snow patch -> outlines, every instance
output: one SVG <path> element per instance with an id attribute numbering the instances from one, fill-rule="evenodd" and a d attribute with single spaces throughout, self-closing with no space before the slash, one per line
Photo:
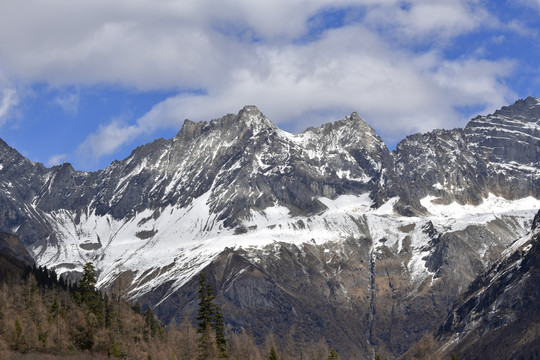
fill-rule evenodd
<path id="1" fill-rule="evenodd" d="M 503 216 L 512 216 L 520 218 L 524 222 L 530 221 L 533 217 L 536 210 L 540 208 L 540 200 L 530 197 L 517 200 L 508 200 L 491 194 L 480 204 L 476 206 L 472 205 L 461 205 L 455 202 L 444 206 L 433 201 L 439 199 L 433 196 L 427 196 L 419 201 L 429 212 L 429 217 L 438 228 L 444 231 L 454 231 L 463 230 L 470 225 L 475 224 L 484 224 L 494 220 Z"/>

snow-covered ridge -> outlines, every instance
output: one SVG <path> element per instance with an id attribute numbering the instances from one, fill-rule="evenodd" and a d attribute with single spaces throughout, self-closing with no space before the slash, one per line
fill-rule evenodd
<path id="1" fill-rule="evenodd" d="M 512 108 L 501 115 L 475 118 L 467 129 L 441 130 L 410 136 L 398 145 L 398 151 L 391 154 L 372 128 L 354 113 L 342 120 L 294 135 L 283 131 L 273 124 L 254 106 L 247 106 L 238 113 L 206 122 L 186 122 L 176 137 L 169 140 L 160 139 L 135 149 L 127 159 L 115 162 L 104 171 L 82 174 L 67 165 L 49 169 L 34 167 L 29 162 L 1 159 L 3 179 L 0 193 L 16 215 L 4 222 L 29 243 L 39 264 L 56 268 L 59 273 L 80 270 L 84 261 L 94 261 L 100 271 L 100 286 L 108 287 L 121 274 L 129 271 L 133 279 L 126 290 L 131 297 L 138 297 L 162 284 L 172 284 L 168 294 L 179 288 L 227 248 L 247 250 L 254 262 L 262 249 L 275 248 L 276 244 L 312 244 L 331 252 L 332 245 L 360 239 L 369 244 L 369 261 L 374 266 L 378 257 L 390 254 L 400 261 L 406 274 L 415 285 L 432 275 L 435 279 L 433 260 L 428 266 L 426 259 L 433 258 L 437 235 L 425 230 L 431 227 L 440 234 L 454 233 L 471 242 L 470 247 L 477 263 L 485 264 L 525 231 L 527 223 L 540 205 L 535 197 L 540 197 L 538 145 L 522 140 L 534 138 L 538 130 L 535 106 L 511 118 Z M 477 233 L 469 229 L 482 226 L 481 240 L 476 239 Z M 488 137 L 499 131 L 503 138 Z"/>
<path id="2" fill-rule="evenodd" d="M 129 291 L 129 296 L 135 298 L 168 281 L 173 281 L 169 294 L 180 287 L 227 248 L 254 251 L 279 243 L 301 244 L 306 243 L 324 247 L 350 239 L 371 238 L 373 243 L 373 251 L 378 252 L 384 246 L 400 252 L 407 236 L 412 242 L 410 246 L 413 252 L 408 268 L 412 281 L 420 282 L 430 274 L 427 270 L 424 259 L 429 253 L 429 243 L 431 239 L 421 228 L 430 221 L 439 232 L 461 231 L 472 225 L 485 225 L 497 220 L 502 221 L 519 236 L 525 234 L 532 218 L 540 206 L 540 200 L 532 198 L 510 201 L 491 195 L 480 205 L 437 205 L 432 202 L 432 197 L 423 198 L 422 203 L 429 211 L 428 215 L 420 217 L 402 217 L 394 212 L 393 205 L 397 199 L 392 199 L 378 209 L 373 209 L 369 194 L 340 196 L 333 200 L 324 197 L 318 198 L 328 209 L 317 216 L 291 216 L 287 208 L 277 205 L 258 211 L 251 211 L 251 215 L 243 219 L 239 228 L 230 229 L 223 226 L 223 221 L 217 220 L 220 214 L 213 214 L 208 206 L 210 193 L 208 192 L 194 200 L 188 207 L 167 206 L 158 215 L 149 209 L 128 220 L 116 220 L 108 216 L 98 216 L 92 212 L 81 218 L 77 225 L 74 221 L 74 214 L 67 211 L 52 212 L 48 219 L 54 226 L 60 240 L 57 247 L 31 249 L 38 263 L 54 268 L 60 273 L 73 270 L 73 264 L 79 270 L 86 261 L 94 261 L 100 273 L 99 286 L 106 286 L 119 275 L 128 270 L 134 273 L 133 285 Z M 502 239 L 508 243 L 511 239 Z"/>

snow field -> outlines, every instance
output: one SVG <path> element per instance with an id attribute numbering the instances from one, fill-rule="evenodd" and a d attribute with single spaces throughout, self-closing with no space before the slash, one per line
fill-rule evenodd
<path id="1" fill-rule="evenodd" d="M 94 212 L 83 215 L 77 225 L 74 213 L 64 210 L 47 214 L 48 219 L 59 238 L 59 245 L 32 249 L 38 264 L 54 268 L 59 273 L 72 270 L 62 264 L 75 264 L 80 271 L 87 260 L 94 262 L 99 272 L 98 286 L 103 286 L 111 283 L 120 274 L 130 269 L 134 274 L 134 284 L 128 296 L 135 298 L 167 282 L 171 283 L 170 294 L 183 285 L 205 267 L 226 248 L 252 250 L 266 248 L 271 244 L 285 243 L 298 244 L 309 243 L 324 247 L 328 243 L 335 243 L 354 238 L 371 238 L 375 253 L 384 245 L 399 253 L 404 238 L 410 236 L 412 255 L 407 267 L 414 283 L 420 282 L 430 275 L 425 266 L 425 256 L 429 254 L 429 237 L 421 228 L 430 220 L 438 232 L 459 231 L 475 224 L 486 224 L 497 219 L 506 218 L 513 220 L 517 236 L 524 236 L 534 215 L 540 207 L 540 201 L 531 197 L 512 201 L 491 195 L 478 206 L 453 204 L 447 205 L 434 204 L 432 196 L 420 200 L 429 213 L 420 217 L 402 217 L 393 212 L 393 206 L 398 198 L 391 199 L 381 207 L 373 209 L 369 194 L 340 196 L 335 199 L 318 198 L 328 209 L 321 214 L 308 217 L 292 217 L 286 207 L 276 205 L 259 212 L 252 211 L 250 217 L 241 222 L 247 232 L 235 235 L 235 229 L 226 229 L 218 219 L 219 214 L 211 214 L 208 204 L 211 196 L 209 191 L 184 208 L 169 206 L 161 210 L 159 216 L 154 216 L 154 210 L 146 210 L 127 220 L 116 220 L 109 216 L 96 216 Z M 94 250 L 84 250 L 80 244 L 94 245 Z M 485 247 L 479 250 L 480 256 L 487 251 Z M 149 236 L 136 236 L 145 233 Z"/>

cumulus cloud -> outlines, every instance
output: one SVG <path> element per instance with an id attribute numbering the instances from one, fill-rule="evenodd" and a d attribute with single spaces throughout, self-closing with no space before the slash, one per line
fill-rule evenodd
<path id="1" fill-rule="evenodd" d="M 509 61 L 489 61 L 470 58 L 447 61 L 436 51 L 420 56 L 410 51 L 393 49 L 375 34 L 359 25 L 330 31 L 319 41 L 301 45 L 291 45 L 278 47 L 261 45 L 256 50 L 260 67 L 239 69 L 231 74 L 232 80 L 227 86 L 215 88 L 203 95 L 181 95 L 167 99 L 131 125 L 114 122 L 89 137 L 92 141 L 109 139 L 110 130 L 114 129 L 115 137 L 104 146 L 96 147 L 96 155 L 104 154 L 105 147 L 110 153 L 122 144 L 121 139 L 129 140 L 144 133 L 150 133 L 159 127 L 179 127 L 185 117 L 195 120 L 207 120 L 238 110 L 247 104 L 257 104 L 274 123 L 288 125 L 295 123 L 294 129 L 300 131 L 309 125 L 340 119 L 347 113 L 358 110 L 368 123 L 374 126 L 381 136 L 390 142 L 401 139 L 404 134 L 441 127 L 452 127 L 463 125 L 463 118 L 456 112 L 455 107 L 481 105 L 490 110 L 503 104 L 513 95 L 500 79 L 512 73 L 513 63 Z"/>
<path id="2" fill-rule="evenodd" d="M 457 37 L 497 22 L 478 0 L 435 1 L 431 0 L 281 0 L 269 1 L 233 0 L 225 2 L 216 0 L 149 1 L 51 0 L 34 3 L 31 9 L 16 0 L 2 3 L 0 14 L 0 63 L 12 77 L 30 82 L 41 81 L 59 86 L 110 84 L 141 90 L 178 89 L 181 94 L 155 105 L 150 112 L 135 120 L 113 119 L 88 136 L 78 149 L 78 155 L 94 159 L 111 153 L 140 136 L 165 127 L 179 127 L 184 118 L 207 120 L 236 111 L 246 104 L 257 104 L 272 121 L 300 131 L 306 126 L 337 119 L 356 110 L 387 140 L 394 141 L 411 132 L 460 125 L 463 119 L 456 109 L 465 106 L 482 106 L 488 109 L 507 103 L 514 95 L 502 80 L 512 72 L 515 64 L 507 60 L 484 60 L 481 53 L 448 60 L 442 50 Z M 334 28 L 325 28 L 325 17 L 340 9 L 351 15 Z M 76 109 L 77 97 L 56 99 L 66 110 Z M 324 24 L 315 37 L 310 33 L 317 22 Z M 515 31 L 522 29 L 516 22 Z"/>
<path id="3" fill-rule="evenodd" d="M 3 5 L 0 14 L 0 59 L 6 69 L 18 77 L 61 84 L 86 83 L 116 83 L 144 90 L 160 88 L 210 87 L 232 81 L 229 74 L 240 67 L 257 66 L 257 57 L 253 58 L 252 40 L 259 40 L 266 43 L 285 44 L 306 34 L 310 17 L 327 10 L 345 7 L 358 7 L 366 12 L 364 22 L 373 28 L 399 27 L 394 33 L 416 38 L 425 36 L 448 37 L 470 30 L 482 22 L 484 14 L 470 1 L 435 2 L 426 0 L 409 1 L 407 9 L 402 7 L 403 1 L 348 0 L 248 1 L 189 0 L 160 2 L 150 1 L 99 1 L 81 0 L 76 3 L 64 0 L 53 0 L 45 2 L 36 2 L 30 10 L 21 2 L 9 1 Z"/>
<path id="4" fill-rule="evenodd" d="M 475 1 L 441 1 L 417 0 L 411 1 L 384 3 L 375 7 L 366 15 L 366 22 L 375 28 L 379 27 L 392 30 L 391 36 L 403 40 L 413 41 L 426 40 L 444 42 L 454 37 L 473 30 L 489 20 L 489 13 Z"/>

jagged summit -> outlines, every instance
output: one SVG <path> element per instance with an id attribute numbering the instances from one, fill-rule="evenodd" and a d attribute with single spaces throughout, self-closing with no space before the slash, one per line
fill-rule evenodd
<path id="1" fill-rule="evenodd" d="M 28 161 L 8 147 L 0 161 L 4 174 L 19 175 L 20 197 L 46 211 L 51 211 L 59 206 L 79 213 L 93 211 L 100 215 L 110 214 L 117 220 L 147 209 L 173 205 L 185 207 L 204 194 L 209 193 L 210 211 L 228 227 L 236 225 L 253 210 L 260 211 L 272 204 L 282 205 L 294 214 L 318 213 L 326 207 L 316 199 L 321 196 L 332 199 L 343 194 L 369 193 L 376 208 L 392 197 L 400 197 L 395 209 L 401 213 L 412 215 L 426 212 L 419 200 L 428 195 L 433 196 L 443 203 L 453 202 L 479 204 L 490 192 L 512 198 L 529 195 L 540 196 L 537 165 L 539 149 L 538 98 L 526 98 L 491 115 L 473 118 L 464 130 L 436 130 L 430 133 L 409 136 L 399 144 L 396 152 L 392 154 L 374 130 L 355 112 L 338 121 L 307 129 L 303 134 L 291 135 L 277 128 L 256 106 L 247 105 L 237 113 L 209 121 L 193 122 L 187 119 L 176 137 L 170 140 L 160 139 L 136 149 L 127 159 L 113 163 L 107 169 L 94 173 L 77 172 L 63 166 L 48 169 Z M 30 192 L 21 189 L 29 186 L 35 189 Z M 11 161 L 21 165 L 12 168 Z M 56 194 L 64 194 L 59 201 Z M 23 224 L 22 217 L 16 224 Z"/>
<path id="2" fill-rule="evenodd" d="M 270 122 L 257 106 L 253 105 L 246 105 L 240 110 L 238 114 L 238 118 L 246 122 Z"/>
<path id="3" fill-rule="evenodd" d="M 491 194 L 513 199 L 529 196 L 540 197 L 539 169 L 540 161 L 540 99 L 530 97 L 486 116 L 477 116 L 468 123 L 464 129 L 444 130 L 436 130 L 423 134 L 416 134 L 409 136 L 398 144 L 395 154 L 397 176 L 403 181 L 398 181 L 400 200 L 407 199 L 408 204 L 400 207 L 412 214 L 426 211 L 417 200 L 429 195 L 441 203 L 480 204 Z M 411 167 L 423 172 L 421 177 L 416 171 L 410 172 Z"/>
<path id="4" fill-rule="evenodd" d="M 505 106 L 498 110 L 496 110 L 492 116 L 517 116 L 520 120 L 528 122 L 534 122 L 540 120 L 540 98 L 530 97 L 530 96 L 524 99 L 517 100 L 513 105 Z"/>
<path id="5" fill-rule="evenodd" d="M 347 116 L 343 119 L 332 123 L 326 123 L 317 128 L 313 127 L 308 128 L 303 134 L 307 136 L 319 136 L 323 142 L 319 146 L 332 146 L 332 144 L 343 147 L 360 147 L 365 148 L 370 151 L 378 150 L 386 146 L 381 139 L 375 132 L 373 128 L 367 124 L 364 120 L 360 118 L 356 112 L 351 113 L 353 114 Z"/>
<path id="6" fill-rule="evenodd" d="M 255 105 L 247 105 L 236 114 L 229 114 L 217 119 L 209 121 L 201 121 L 196 123 L 188 119 L 185 120 L 182 128 L 175 138 L 188 140 L 201 135 L 203 131 L 213 131 L 217 129 L 225 133 L 231 133 L 238 137 L 243 136 L 247 131 L 251 136 L 262 131 L 273 131 L 278 130 L 277 126 L 272 123 Z"/>

